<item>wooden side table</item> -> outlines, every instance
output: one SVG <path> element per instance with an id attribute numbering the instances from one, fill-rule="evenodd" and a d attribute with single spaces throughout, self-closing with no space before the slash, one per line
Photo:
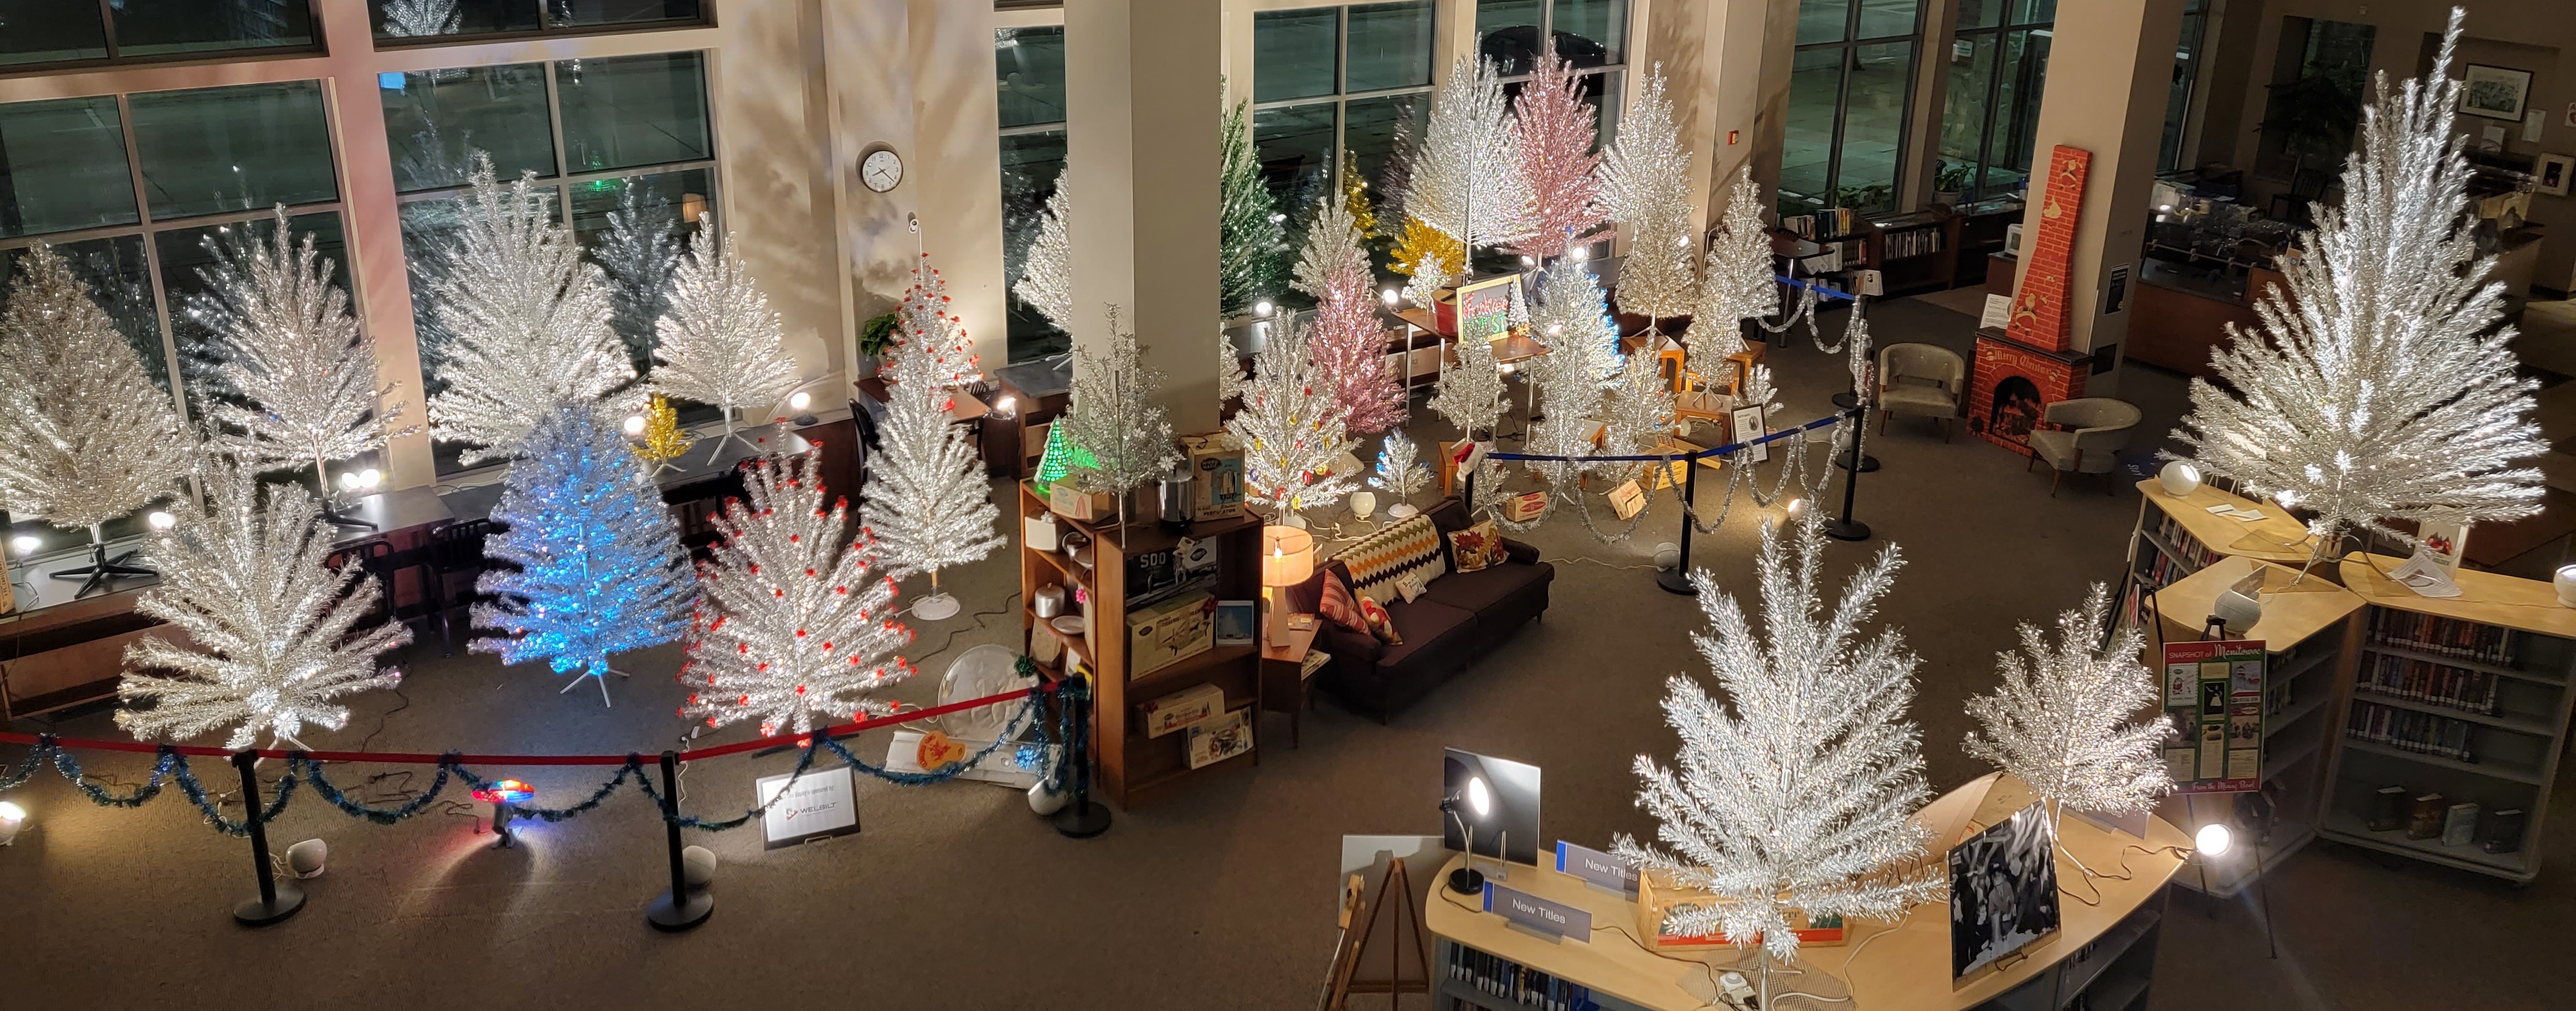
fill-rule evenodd
<path id="1" fill-rule="evenodd" d="M 1286 711 L 1291 716 L 1292 748 L 1300 745 L 1302 713 L 1310 703 L 1313 681 L 1303 669 L 1322 621 L 1319 616 L 1306 615 L 1310 620 L 1306 629 L 1291 629 L 1288 645 L 1270 647 L 1265 640 L 1260 659 L 1259 685 L 1261 710 L 1268 712 Z"/>

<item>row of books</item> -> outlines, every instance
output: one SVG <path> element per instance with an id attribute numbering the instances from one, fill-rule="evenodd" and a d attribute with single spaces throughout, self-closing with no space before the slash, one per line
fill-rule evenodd
<path id="1" fill-rule="evenodd" d="M 2355 699 L 2346 731 L 2349 737 L 2413 752 L 2438 756 L 2464 762 L 2478 761 L 2469 744 L 2474 723 L 2430 713 L 2387 706 Z"/>
<path id="2" fill-rule="evenodd" d="M 2437 841 L 2446 846 L 2476 846 L 2488 853 L 2499 854 L 2519 851 L 2529 821 L 2523 808 L 2486 809 L 2474 802 L 2455 802 L 2437 791 L 2416 795 L 2402 785 L 2388 785 L 2376 790 L 2365 828 L 2375 832 L 2404 830 L 2407 838 L 2419 841 Z"/>
<path id="3" fill-rule="evenodd" d="M 1901 259 L 1938 252 L 1945 248 L 1946 236 L 1942 229 L 1934 226 L 1903 231 L 1888 232 L 1885 237 L 1884 255 L 1888 260 Z"/>
<path id="4" fill-rule="evenodd" d="M 1460 945 L 1451 945 L 1447 969 L 1451 979 L 1469 984 L 1479 991 L 1505 1003 L 1554 1011 L 1594 1011 L 1601 1006 L 1592 999 L 1588 988 L 1533 970 L 1507 959 Z"/>
<path id="5" fill-rule="evenodd" d="M 2413 612 L 2374 607 L 2368 625 L 2369 640 L 2372 644 L 2393 646 L 2484 663 L 2511 666 L 2515 661 L 2515 638 L 2507 628 L 2462 620 L 2434 617 Z"/>
<path id="6" fill-rule="evenodd" d="M 2356 687 L 2365 692 L 2418 701 L 2449 708 L 2489 715 L 2496 714 L 2499 676 L 2397 655 L 2374 654 L 2357 670 Z"/>
<path id="7" fill-rule="evenodd" d="M 2164 514 L 2156 530 L 2157 537 L 2175 552 L 2181 555 L 2194 571 L 2214 563 L 2223 557 L 2219 552 L 2204 545 L 2185 528 L 2176 517 L 2170 514 Z"/>
<path id="8" fill-rule="evenodd" d="M 1849 235 L 1857 229 L 1862 221 L 1861 214 L 1849 208 L 1830 208 L 1814 214 L 1782 217 L 1780 225 L 1803 239 L 1815 240 L 1820 236 L 1835 237 Z"/>

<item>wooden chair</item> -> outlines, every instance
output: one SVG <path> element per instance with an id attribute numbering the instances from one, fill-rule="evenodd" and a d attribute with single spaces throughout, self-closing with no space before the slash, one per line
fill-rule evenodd
<path id="1" fill-rule="evenodd" d="M 486 541 L 497 528 L 489 518 L 442 526 L 432 531 L 428 545 L 423 549 L 427 565 L 426 591 L 439 619 L 443 656 L 453 656 L 452 613 L 455 608 L 492 599 L 475 589 L 475 582 L 489 565 L 485 555 Z M 460 575 L 467 577 L 462 591 L 454 589 L 453 579 Z"/>

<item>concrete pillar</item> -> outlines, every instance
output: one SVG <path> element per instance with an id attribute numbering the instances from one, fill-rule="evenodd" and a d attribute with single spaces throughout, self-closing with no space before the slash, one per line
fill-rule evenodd
<path id="1" fill-rule="evenodd" d="M 1002 221 L 994 51 L 994 9 L 990 3 L 959 3 L 952 0 L 909 0 L 913 102 L 913 150 L 907 153 L 907 184 L 920 186 L 913 200 L 924 224 L 924 248 L 945 279 L 952 305 L 988 372 L 1008 362 L 1006 281 L 1002 274 Z"/>
<path id="2" fill-rule="evenodd" d="M 1739 27 L 1748 34 L 1739 44 L 1731 35 L 1726 50 L 1730 61 L 1748 46 L 1759 58 L 1743 70 L 1728 69 L 1720 85 L 1731 93 L 1749 80 L 1752 84 L 1752 150 L 1746 155 L 1762 193 L 1776 196 L 1785 141 L 1785 130 L 1796 45 L 1800 0 L 1726 0 L 1731 11 L 1726 20 L 1731 29 Z M 1759 21 L 1755 23 L 1753 10 L 1733 11 L 1739 7 L 1760 8 Z M 1759 42 L 1756 46 L 1749 34 L 1759 28 Z"/>
<path id="3" fill-rule="evenodd" d="M 1075 250 L 1073 337 L 1078 348 L 1097 349 L 1108 342 L 1104 308 L 1115 304 L 1144 347 L 1144 362 L 1167 375 L 1162 397 L 1178 433 L 1208 432 L 1218 426 L 1214 343 L 1218 338 L 1218 212 L 1221 39 L 1221 6 L 1206 0 L 1066 0 L 1069 173 L 1074 192 L 1070 236 Z"/>
<path id="4" fill-rule="evenodd" d="M 720 158 L 720 224 L 735 236 L 738 250 L 783 321 L 787 347 L 818 406 L 836 406 L 848 396 L 846 387 L 831 378 L 846 371 L 856 321 L 834 226 L 843 197 L 835 176 L 846 172 L 833 145 L 831 84 L 824 67 L 827 38 L 821 0 L 742 0 L 728 5 L 721 46 L 710 53 L 709 80 Z"/>
<path id="5" fill-rule="evenodd" d="M 420 426 L 421 432 L 390 440 L 385 453 L 387 488 L 405 488 L 434 483 L 435 474 L 406 258 L 401 241 L 397 203 L 378 77 L 352 68 L 332 67 L 340 72 L 324 78 L 334 130 L 342 147 L 339 169 L 354 304 L 377 348 L 379 386 L 394 385 L 393 402 L 401 404 L 403 423 Z M 362 4 L 340 0 L 326 8 L 333 16 L 320 19 L 325 45 L 331 53 L 365 53 L 373 50 L 370 24 Z"/>
<path id="6" fill-rule="evenodd" d="M 2184 0 L 2102 0 L 2059 5 L 2047 83 L 2037 128 L 2032 193 L 2024 224 L 2025 246 L 2017 278 L 2017 305 L 2041 256 L 2035 241 L 2047 221 L 2067 204 L 2042 194 L 2051 184 L 2052 150 L 2060 145 L 2088 152 L 2080 206 L 2069 247 L 2066 348 L 2091 355 L 2122 343 L 2134 312 L 2136 279 Z M 2111 368 L 2091 377 L 2085 389 L 2094 396 L 2116 392 L 2116 349 L 2108 360 Z M 2114 270 L 2124 271 L 2128 288 L 2115 314 L 2105 315 L 2107 290 Z"/>
<path id="7" fill-rule="evenodd" d="M 1910 115 L 1904 143 L 1896 197 L 1898 209 L 1912 211 L 1930 205 L 1941 155 L 1939 150 L 1952 64 L 1951 57 L 1961 0 L 1921 0 L 1921 41 L 1915 59 L 1915 78 L 1910 101 Z"/>
<path id="8" fill-rule="evenodd" d="M 1634 80 L 1659 63 L 1666 78 L 1667 95 L 1673 103 L 1681 142 L 1693 154 L 1693 170 L 1689 185 L 1695 227 L 1701 235 L 1723 215 L 1728 190 L 1741 166 L 1755 161 L 1757 114 L 1761 105 L 1766 20 L 1774 5 L 1768 0 L 1660 0 L 1648 9 L 1637 52 L 1629 58 Z M 1767 170 L 1776 176 L 1776 147 Z M 1767 169 L 1756 167 L 1757 179 Z"/>

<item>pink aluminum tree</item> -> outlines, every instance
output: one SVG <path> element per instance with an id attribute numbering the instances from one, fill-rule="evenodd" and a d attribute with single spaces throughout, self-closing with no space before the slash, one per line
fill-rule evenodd
<path id="1" fill-rule="evenodd" d="M 1596 111 L 1582 99 L 1571 65 L 1558 57 L 1550 40 L 1514 103 L 1520 170 L 1532 195 L 1532 233 L 1516 245 L 1515 252 L 1543 260 L 1566 253 L 1571 238 L 1592 230 L 1606 219 L 1599 205 L 1595 171 L 1600 156 L 1594 151 Z"/>
<path id="2" fill-rule="evenodd" d="M 1294 272 L 1294 286 L 1317 299 L 1318 307 L 1307 332 L 1309 353 L 1321 377 L 1332 386 L 1335 403 L 1345 412 L 1345 427 L 1352 435 L 1379 434 L 1400 423 L 1406 414 L 1406 393 L 1396 372 L 1387 362 L 1387 341 L 1378 323 L 1369 259 L 1360 244 L 1361 236 L 1347 204 L 1328 195 L 1321 200 L 1304 249 Z"/>

